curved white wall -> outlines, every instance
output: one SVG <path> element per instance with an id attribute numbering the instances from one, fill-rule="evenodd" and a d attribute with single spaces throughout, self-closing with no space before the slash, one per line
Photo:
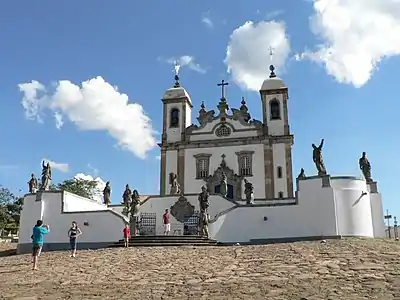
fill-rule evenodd
<path id="1" fill-rule="evenodd" d="M 373 225 L 371 211 L 370 193 L 369 192 L 365 181 L 351 178 L 331 178 L 331 185 L 334 191 L 338 234 L 345 236 L 355 236 L 374 237 Z M 367 193 L 366 194 L 362 196 L 363 193 Z"/>
<path id="2" fill-rule="evenodd" d="M 386 227 L 384 221 L 384 214 L 381 196 L 379 193 L 371 193 L 370 195 L 371 209 L 371 213 L 373 224 L 374 233 L 374 237 L 378 238 L 382 238 L 386 237 Z"/>

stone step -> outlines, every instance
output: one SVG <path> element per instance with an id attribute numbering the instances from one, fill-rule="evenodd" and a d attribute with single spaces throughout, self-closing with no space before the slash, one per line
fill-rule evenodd
<path id="1" fill-rule="evenodd" d="M 217 241 L 209 240 L 162 240 L 158 240 L 154 239 L 156 240 L 130 240 L 130 244 L 134 244 L 147 243 L 151 244 L 153 243 L 168 244 L 179 243 L 183 244 L 202 243 L 217 243 Z M 125 241 L 121 240 L 117 242 L 120 244 L 120 243 L 124 244 L 124 242 Z"/>
<path id="2" fill-rule="evenodd" d="M 216 245 L 219 243 L 215 240 L 214 240 L 199 236 L 167 236 L 161 235 L 163 236 L 135 236 L 130 238 L 130 245 L 133 246 L 185 246 L 191 245 L 189 246 L 196 245 Z M 124 240 L 122 239 L 117 242 L 109 246 L 111 247 L 124 247 Z"/>
<path id="3" fill-rule="evenodd" d="M 135 236 L 130 238 L 131 243 L 132 242 L 137 241 L 141 241 L 156 240 L 161 242 L 168 241 L 209 241 L 211 240 L 205 237 L 195 236 Z M 118 240 L 123 242 L 123 239 Z"/>
<path id="4" fill-rule="evenodd" d="M 178 242 L 170 243 L 159 243 L 161 242 L 148 243 L 142 242 L 144 243 L 137 243 L 129 244 L 129 247 L 162 247 L 181 246 L 217 246 L 217 244 L 213 242 L 203 243 L 199 243 L 195 242 L 191 243 L 181 243 L 177 241 Z M 109 247 L 124 247 L 124 243 L 117 243 L 115 244 L 109 245 Z"/>

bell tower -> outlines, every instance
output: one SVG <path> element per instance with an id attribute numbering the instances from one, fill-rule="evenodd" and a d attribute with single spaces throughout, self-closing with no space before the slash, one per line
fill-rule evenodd
<path id="1" fill-rule="evenodd" d="M 294 142 L 294 138 L 290 131 L 288 112 L 288 89 L 282 79 L 276 76 L 275 72 L 275 68 L 272 64 L 270 67 L 270 75 L 268 79 L 264 80 L 260 90 L 260 94 L 262 105 L 263 124 L 265 129 L 264 134 L 268 137 L 269 145 L 264 144 L 264 156 L 266 180 L 266 191 L 267 198 L 293 198 L 294 194 L 293 189 L 292 158 L 291 149 Z M 273 182 L 267 182 L 269 180 Z"/>
<path id="2" fill-rule="evenodd" d="M 189 95 L 185 89 L 180 85 L 179 78 L 179 65 L 175 64 L 175 83 L 173 87 L 168 89 L 164 94 L 162 98 L 163 108 L 163 123 L 162 140 L 159 145 L 161 149 L 160 172 L 160 195 L 163 196 L 169 194 L 169 183 L 168 179 L 171 173 L 176 174 L 182 192 L 184 192 L 185 155 L 184 148 L 179 146 L 179 144 L 185 142 L 185 134 L 186 128 L 192 124 L 192 110 L 193 106 Z"/>

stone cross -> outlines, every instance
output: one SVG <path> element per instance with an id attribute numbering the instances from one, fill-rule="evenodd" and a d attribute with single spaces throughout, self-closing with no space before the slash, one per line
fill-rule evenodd
<path id="1" fill-rule="evenodd" d="M 223 79 L 221 82 L 222 83 L 217 84 L 217 86 L 221 86 L 222 94 L 221 99 L 225 99 L 225 86 L 229 85 L 229 83 L 224 81 Z"/>

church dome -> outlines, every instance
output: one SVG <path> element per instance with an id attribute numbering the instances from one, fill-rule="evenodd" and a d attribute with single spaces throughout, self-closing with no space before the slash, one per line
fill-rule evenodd
<path id="1" fill-rule="evenodd" d="M 265 79 L 263 83 L 262 84 L 260 91 L 271 90 L 286 88 L 286 85 L 283 80 L 275 75 L 274 71 L 275 69 L 273 65 L 271 65 L 270 68 L 271 73 L 268 79 Z"/>
<path id="2" fill-rule="evenodd" d="M 179 81 L 179 76 L 177 75 L 175 75 L 175 83 L 173 87 L 166 90 L 162 98 L 164 100 L 171 100 L 183 98 L 186 98 L 190 105 L 192 105 L 192 103 L 189 95 L 185 88 L 181 87 Z"/>

